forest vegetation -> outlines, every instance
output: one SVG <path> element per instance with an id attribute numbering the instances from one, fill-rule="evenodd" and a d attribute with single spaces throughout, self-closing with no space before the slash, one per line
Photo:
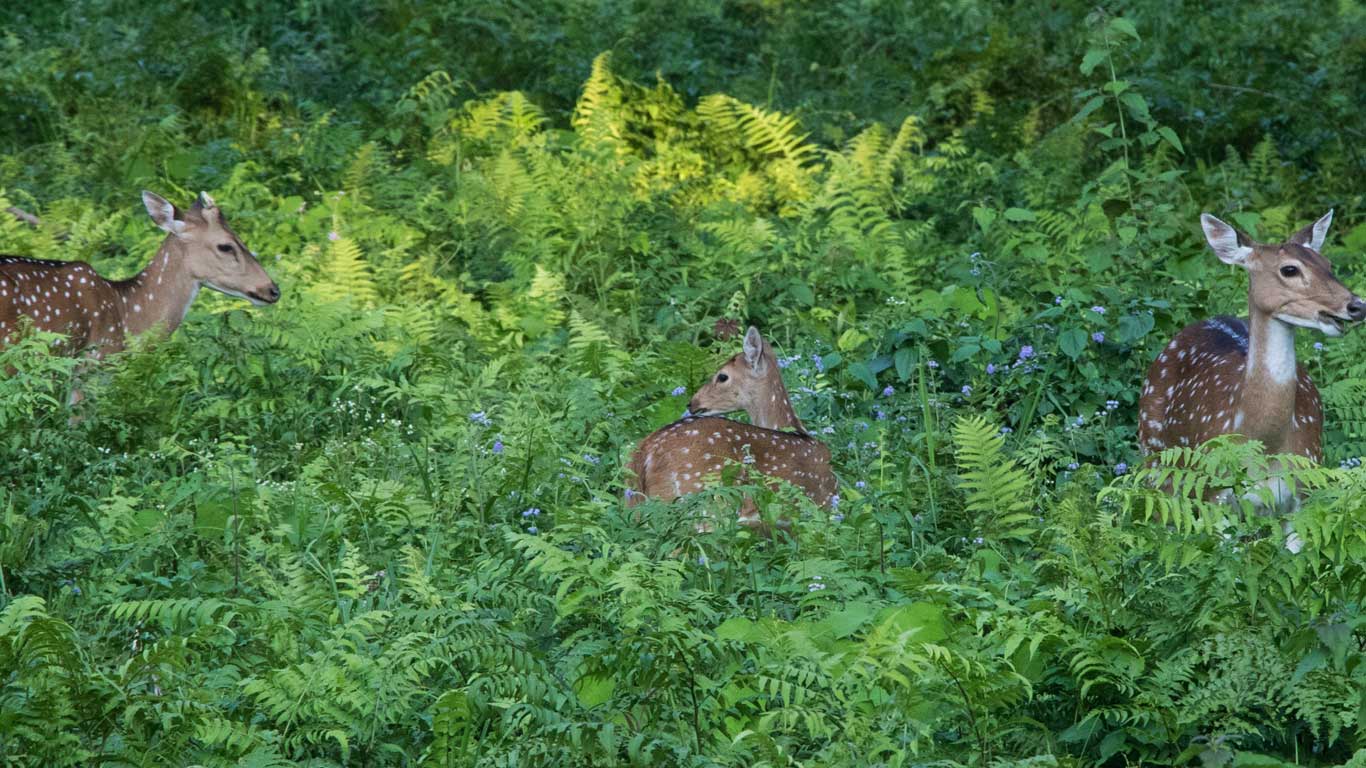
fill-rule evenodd
<path id="1" fill-rule="evenodd" d="M 0 215 L 0 253 L 89 262 L 106 277 L 132 276 L 162 240 L 138 198 L 144 188 L 182 205 L 209 191 L 284 294 L 269 308 L 204 291 L 181 327 L 80 372 L 39 333 L 1 351 L 0 470 L 0 766 L 685 766 L 1366 765 L 1366 336 L 1299 333 L 1299 354 L 1324 396 L 1326 462 L 1290 469 L 1308 494 L 1292 520 L 1305 548 L 1289 553 L 1278 520 L 1153 489 L 1157 473 L 1187 488 L 1235 487 L 1265 477 L 1271 460 L 1258 445 L 1225 440 L 1146 469 L 1136 443 L 1136 405 L 1147 366 L 1176 331 L 1196 318 L 1246 312 L 1246 274 L 1215 259 L 1199 230 L 1204 210 L 1272 242 L 1335 210 L 1325 253 L 1349 288 L 1366 290 L 1366 5 L 1337 2 L 1203 3 L 836 0 L 375 0 L 77 0 L 7 4 L 0 18 L 0 203 L 35 213 L 41 227 Z M 691 392 L 735 352 L 749 323 L 773 342 L 800 420 L 833 451 L 840 495 L 830 510 L 768 485 L 722 486 L 673 503 L 624 504 L 631 447 L 682 413 Z M 695 518 L 747 496 L 767 518 L 790 516 L 798 537 L 765 539 L 727 520 L 700 534 Z M 78 372 L 87 398 L 73 412 L 64 402 Z"/>

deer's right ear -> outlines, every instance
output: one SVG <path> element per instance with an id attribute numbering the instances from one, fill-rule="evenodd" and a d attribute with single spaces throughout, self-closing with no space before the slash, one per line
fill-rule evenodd
<path id="1" fill-rule="evenodd" d="M 184 234 L 185 226 L 183 221 L 178 218 L 176 209 L 171 203 L 155 193 L 144 190 L 142 194 L 142 200 L 150 217 L 157 226 L 168 233 L 178 236 Z"/>
<path id="2" fill-rule="evenodd" d="M 1201 217 L 1201 224 L 1209 244 L 1221 261 L 1230 265 L 1246 266 L 1246 261 L 1254 250 L 1243 243 L 1244 239 L 1234 227 L 1205 212 Z"/>
<path id="3" fill-rule="evenodd" d="M 764 358 L 764 340 L 755 326 L 750 326 L 744 338 L 743 345 L 744 357 L 751 370 L 758 374 L 764 373 L 767 362 Z"/>

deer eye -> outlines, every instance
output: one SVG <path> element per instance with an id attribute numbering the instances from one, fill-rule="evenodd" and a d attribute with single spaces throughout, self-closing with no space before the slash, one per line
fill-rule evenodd
<path id="1" fill-rule="evenodd" d="M 233 246 L 230 244 L 217 244 L 217 250 L 222 253 L 227 254 L 233 253 Z"/>
<path id="2" fill-rule="evenodd" d="M 719 373 L 716 378 L 717 383 L 723 383 L 728 381 L 728 375 L 724 373 Z"/>
<path id="3" fill-rule="evenodd" d="M 1280 274 L 1285 277 L 1293 277 L 1299 274 L 1299 268 L 1293 265 L 1285 265 L 1280 268 Z"/>

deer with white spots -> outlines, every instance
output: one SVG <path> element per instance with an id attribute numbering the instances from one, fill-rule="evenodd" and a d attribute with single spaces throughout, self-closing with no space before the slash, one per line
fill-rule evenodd
<path id="1" fill-rule="evenodd" d="M 1321 463 L 1323 413 L 1319 394 L 1306 371 L 1295 362 L 1294 327 L 1316 329 L 1328 336 L 1341 336 L 1349 324 L 1366 319 L 1366 303 L 1338 280 L 1321 252 L 1332 218 L 1332 211 L 1280 244 L 1262 244 L 1207 213 L 1200 219 L 1208 244 L 1223 262 L 1245 268 L 1249 274 L 1249 318 L 1217 317 L 1187 326 L 1167 346 L 1149 368 L 1139 404 L 1139 439 L 1146 455 L 1174 446 L 1195 446 L 1219 435 L 1236 434 L 1262 442 L 1267 453 L 1298 454 Z M 1292 509 L 1298 500 L 1284 481 L 1276 480 L 1269 489 L 1277 509 Z M 1247 497 L 1261 507 L 1259 494 Z M 1287 546 L 1298 547 L 1293 535 Z"/>
<path id="2" fill-rule="evenodd" d="M 732 358 L 690 399 L 688 416 L 649 435 L 638 446 L 630 462 L 637 485 L 627 493 L 629 507 L 647 498 L 670 500 L 702 489 L 709 481 L 714 481 L 728 462 L 735 462 L 762 475 L 787 481 L 802 490 L 817 506 L 832 507 L 837 482 L 830 466 L 830 449 L 806 432 L 792 408 L 771 345 L 751 326 L 744 337 L 743 351 Z M 746 499 L 739 512 L 740 523 L 762 532 L 766 531 L 753 501 Z M 748 412 L 750 425 L 719 416 L 739 409 Z"/>
<path id="3" fill-rule="evenodd" d="M 35 329 L 67 335 L 63 351 L 72 355 L 84 353 L 95 359 L 123 349 L 127 338 L 158 327 L 169 334 L 181 323 L 202 286 L 261 305 L 276 303 L 280 291 L 251 251 L 243 245 L 209 195 L 202 193 L 190 209 L 182 211 L 158 195 L 144 191 L 141 198 L 152 221 L 168 234 L 149 265 L 136 276 L 117 282 L 100 277 L 88 263 L 40 260 L 0 255 L 0 350 L 13 342 L 22 329 L 21 318 L 27 318 Z M 71 403 L 78 402 L 82 396 L 78 388 L 72 392 Z"/>

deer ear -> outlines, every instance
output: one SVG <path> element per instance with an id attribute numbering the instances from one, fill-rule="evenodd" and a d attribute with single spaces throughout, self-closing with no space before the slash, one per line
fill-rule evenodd
<path id="1" fill-rule="evenodd" d="M 184 234 L 185 226 L 183 221 L 178 218 L 178 213 L 172 204 L 157 194 L 145 190 L 141 193 L 144 205 L 150 217 L 157 226 L 168 233 L 178 236 Z"/>
<path id="2" fill-rule="evenodd" d="M 750 368 L 756 373 L 763 373 L 767 364 L 764 353 L 764 340 L 756 327 L 750 326 L 744 338 L 743 349 L 745 359 Z"/>
<path id="3" fill-rule="evenodd" d="M 1333 218 L 1333 210 L 1330 209 L 1325 215 L 1312 224 L 1304 228 L 1290 237 L 1288 242 L 1309 248 L 1317 252 L 1321 251 Z"/>
<path id="4" fill-rule="evenodd" d="M 1230 225 L 1205 212 L 1201 217 L 1201 224 L 1209 244 L 1221 261 L 1230 265 L 1246 266 L 1246 261 L 1254 249 L 1245 244 L 1247 238 Z"/>
<path id="5" fill-rule="evenodd" d="M 198 194 L 197 202 L 198 206 L 203 209 L 210 209 L 216 207 L 215 201 L 206 192 L 202 191 Z"/>

